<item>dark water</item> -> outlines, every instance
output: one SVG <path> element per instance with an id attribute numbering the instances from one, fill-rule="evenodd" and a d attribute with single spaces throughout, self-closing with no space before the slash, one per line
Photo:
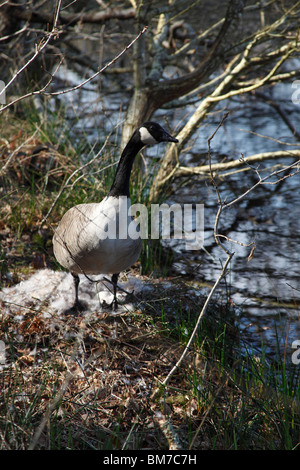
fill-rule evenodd
<path id="1" fill-rule="evenodd" d="M 253 258 L 248 261 L 252 246 L 248 247 L 232 242 L 224 242 L 225 246 L 235 253 L 230 266 L 226 281 L 226 287 L 234 304 L 240 308 L 241 314 L 240 320 L 242 329 L 255 345 L 260 345 L 263 339 L 266 351 L 273 351 L 275 342 L 279 342 L 281 350 L 289 349 L 293 341 L 300 338 L 300 172 L 294 176 L 276 184 L 266 184 L 258 187 L 231 207 L 224 210 L 219 223 L 219 232 L 229 238 L 245 245 L 254 242 L 256 247 Z M 221 162 L 225 155 L 230 159 L 262 152 L 269 152 L 296 147 L 283 143 L 297 143 L 288 127 L 282 122 L 277 113 L 264 104 L 258 104 L 256 100 L 246 101 L 242 99 L 228 104 L 230 112 L 223 128 L 219 130 L 211 143 L 212 163 Z M 188 274 L 192 272 L 196 279 L 212 284 L 217 278 L 226 259 L 226 254 L 216 245 L 213 235 L 213 228 L 218 206 L 217 196 L 213 186 L 208 182 L 195 180 L 177 196 L 183 202 L 202 202 L 205 206 L 205 239 L 204 248 L 210 253 L 183 253 L 182 259 L 177 261 L 178 270 Z M 259 180 L 255 171 L 246 171 L 217 182 L 222 200 L 229 202 L 242 194 Z M 199 164 L 199 159 L 207 156 L 207 140 L 216 128 L 225 111 L 220 109 L 220 113 L 209 117 L 199 131 L 196 143 L 197 150 L 186 158 L 189 165 Z M 298 127 L 300 106 L 291 102 L 292 86 L 287 84 L 278 86 L 279 102 L 287 111 L 291 123 Z M 266 169 L 276 170 L 278 164 L 287 165 L 293 163 L 293 159 L 279 161 L 271 160 L 255 164 L 263 178 L 267 173 Z M 274 183 L 278 177 L 269 180 Z"/>

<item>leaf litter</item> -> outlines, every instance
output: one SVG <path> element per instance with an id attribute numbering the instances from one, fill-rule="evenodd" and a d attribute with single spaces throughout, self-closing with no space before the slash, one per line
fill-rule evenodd
<path id="1" fill-rule="evenodd" d="M 166 403 L 165 397 L 152 402 L 151 393 L 174 365 L 182 352 L 184 346 L 167 335 L 163 320 L 153 321 L 152 316 L 157 314 L 162 299 L 171 296 L 176 303 L 187 300 L 188 294 L 186 288 L 181 290 L 170 278 L 165 281 L 143 277 L 134 272 L 121 278 L 121 286 L 125 291 L 118 292 L 121 307 L 116 314 L 107 305 L 112 299 L 109 282 L 93 282 L 81 275 L 80 296 L 87 308 L 79 315 L 69 314 L 74 298 L 73 278 L 69 273 L 47 269 L 38 270 L 13 286 L 3 288 L 0 292 L 0 321 L 2 328 L 2 337 L 6 345 L 6 361 L 1 366 L 1 386 L 4 399 L 3 414 L 11 422 L 22 415 L 22 423 L 18 423 L 19 433 L 23 430 L 21 447 L 27 448 L 43 418 L 68 377 L 68 382 L 61 397 L 38 440 L 34 444 L 36 448 L 124 448 L 155 449 L 170 448 L 161 419 L 161 412 L 170 419 L 183 440 L 182 449 L 186 446 L 186 427 L 189 420 L 189 426 L 196 427 L 204 411 L 197 407 L 195 399 L 186 388 L 185 372 L 181 370 L 175 375 L 170 385 L 175 389 L 175 395 L 185 396 L 184 400 Z M 17 439 L 4 432 L 1 448 L 18 448 Z M 191 355 L 185 363 L 190 367 Z M 106 302 L 101 308 L 100 300 Z"/>

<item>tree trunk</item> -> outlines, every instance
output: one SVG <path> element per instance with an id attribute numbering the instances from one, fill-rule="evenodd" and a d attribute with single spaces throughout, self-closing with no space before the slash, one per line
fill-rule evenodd
<path id="1" fill-rule="evenodd" d="M 165 80 L 151 80 L 151 73 L 146 77 L 146 66 L 145 61 L 146 53 L 145 36 L 141 37 L 139 41 L 135 44 L 134 65 L 134 93 L 129 105 L 126 115 L 122 135 L 122 149 L 130 137 L 134 129 L 143 122 L 150 119 L 154 112 L 165 104 L 179 98 L 192 91 L 207 79 L 211 75 L 213 71 L 217 70 L 224 61 L 224 55 L 226 50 L 230 49 L 230 45 L 236 39 L 237 31 L 237 24 L 244 7 L 244 0 L 230 0 L 227 10 L 225 20 L 215 40 L 207 53 L 203 58 L 197 68 L 192 72 L 175 79 Z M 194 132 L 196 123 L 193 128 L 192 123 L 185 130 L 184 135 L 178 134 L 178 139 L 182 138 L 178 146 L 171 145 L 169 150 L 163 161 L 151 192 L 151 198 L 156 198 L 163 183 L 166 176 L 170 176 L 174 168 L 174 160 L 180 151 L 190 135 Z M 198 116 L 197 120 L 198 124 L 202 118 L 206 115 L 208 109 L 212 107 L 213 103 L 205 102 L 202 106 L 202 117 Z M 137 29 L 141 29 L 140 23 Z"/>

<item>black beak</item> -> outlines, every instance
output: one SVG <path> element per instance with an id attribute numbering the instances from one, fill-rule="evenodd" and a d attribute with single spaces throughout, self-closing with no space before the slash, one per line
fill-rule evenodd
<path id="1" fill-rule="evenodd" d="M 167 142 L 172 142 L 177 143 L 179 142 L 178 139 L 177 139 L 172 136 L 166 131 L 164 129 L 164 131 L 161 141 L 164 142 L 164 141 Z"/>

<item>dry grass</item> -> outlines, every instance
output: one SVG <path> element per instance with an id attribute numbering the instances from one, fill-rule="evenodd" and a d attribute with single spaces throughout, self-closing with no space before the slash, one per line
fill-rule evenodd
<path id="1" fill-rule="evenodd" d="M 188 434 L 196 430 L 205 410 L 201 408 L 193 392 L 193 384 L 187 380 L 187 375 L 193 374 L 195 353 L 191 354 L 184 367 L 173 379 L 165 396 L 152 402 L 151 395 L 159 380 L 164 378 L 183 350 L 183 345 L 166 335 L 167 327 L 160 320 L 154 325 L 152 317 L 147 312 L 135 311 L 133 315 L 111 316 L 107 313 L 96 313 L 87 320 L 84 316 L 68 316 L 64 318 L 42 318 L 41 312 L 27 310 L 21 323 L 16 318 L 2 318 L 1 322 L 6 338 L 10 338 L 7 350 L 7 367 L 1 372 L 1 387 L 3 395 L 2 410 L 2 448 L 28 448 L 33 438 L 36 448 L 123 448 L 154 449 L 169 448 L 161 426 L 162 414 L 170 419 L 184 448 L 188 448 Z M 59 399 L 46 422 L 39 438 L 35 441 L 34 435 L 47 411 L 58 398 Z M 197 374 L 201 375 L 203 364 L 198 359 Z M 24 315 L 24 309 L 20 308 L 20 314 Z"/>
<path id="2" fill-rule="evenodd" d="M 12 316 L 2 316 L 0 320 L 6 343 L 6 363 L 0 372 L 1 402 L 0 417 L 0 445 L 2 449 L 128 449 L 132 450 L 201 449 L 278 449 L 296 447 L 299 434 L 299 401 L 296 382 L 293 390 L 274 380 L 262 359 L 240 356 L 238 330 L 230 320 L 230 312 L 225 304 L 219 303 L 212 306 L 195 343 L 184 363 L 158 397 L 154 399 L 151 393 L 166 376 L 180 356 L 202 302 L 187 283 L 174 279 L 168 279 L 168 283 L 144 277 L 142 281 L 152 285 L 152 290 L 147 289 L 134 310 L 128 314 L 112 315 L 107 308 L 87 315 L 45 316 L 34 308 L 22 308 Z"/>

